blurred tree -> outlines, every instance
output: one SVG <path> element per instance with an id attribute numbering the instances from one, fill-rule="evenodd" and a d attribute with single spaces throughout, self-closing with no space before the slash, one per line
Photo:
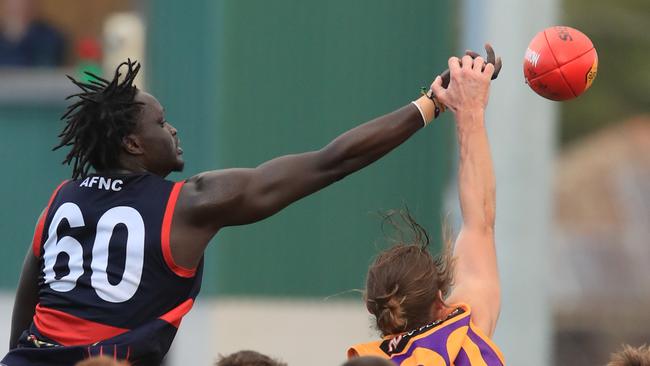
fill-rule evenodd
<path id="1" fill-rule="evenodd" d="M 577 100 L 567 102 L 562 104 L 561 142 L 564 144 L 609 124 L 624 120 L 631 116 L 650 112 L 650 69 L 647 65 L 647 59 L 650 49 L 650 0 L 640 0 L 595 1 L 590 0 L 564 0 L 564 23 L 580 30 L 591 38 L 597 50 L 599 58 L 598 75 L 591 89 Z"/>

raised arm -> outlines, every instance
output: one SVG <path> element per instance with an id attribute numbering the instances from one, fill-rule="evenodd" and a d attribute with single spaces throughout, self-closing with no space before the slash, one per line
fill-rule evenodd
<path id="1" fill-rule="evenodd" d="M 495 181 L 488 139 L 484 119 L 484 113 L 488 99 L 490 79 L 494 71 L 493 65 L 488 64 L 482 72 L 483 60 L 477 57 L 474 61 L 466 55 L 461 61 L 457 58 L 451 58 L 449 62 L 451 73 L 451 82 L 447 90 L 441 87 L 441 80 L 436 79 L 432 88 L 439 100 L 454 111 L 459 149 L 459 166 L 458 179 L 459 195 L 463 224 L 455 245 L 454 253 L 456 264 L 454 276 L 455 285 L 448 299 L 450 303 L 468 303 L 472 308 L 472 321 L 490 337 L 494 331 L 500 308 L 500 290 L 494 238 L 495 208 Z"/>

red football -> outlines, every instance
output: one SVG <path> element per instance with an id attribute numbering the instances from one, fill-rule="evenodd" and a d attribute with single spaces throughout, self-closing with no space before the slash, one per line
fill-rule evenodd
<path id="1" fill-rule="evenodd" d="M 524 66 L 524 73 L 527 84 L 538 94 L 546 98 L 557 101 L 562 101 L 572 99 L 580 95 L 590 87 L 597 75 L 598 57 L 592 42 L 585 34 L 573 28 L 564 26 L 554 26 L 546 29 L 536 35 L 530 43 L 525 53 Z"/>

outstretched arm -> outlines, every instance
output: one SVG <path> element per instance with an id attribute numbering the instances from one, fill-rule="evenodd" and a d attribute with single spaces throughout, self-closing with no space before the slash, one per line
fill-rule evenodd
<path id="1" fill-rule="evenodd" d="M 490 337 L 494 331 L 500 308 L 500 291 L 494 237 L 495 209 L 495 180 L 488 139 L 484 119 L 484 113 L 488 99 L 490 79 L 494 71 L 493 65 L 488 64 L 482 72 L 483 60 L 477 57 L 474 61 L 466 55 L 462 60 L 462 67 L 459 58 L 451 58 L 449 62 L 451 73 L 451 82 L 448 89 L 442 89 L 440 80 L 436 79 L 432 88 L 439 100 L 455 112 L 459 150 L 459 174 L 458 179 L 460 203 L 463 221 L 463 225 L 455 244 L 454 254 L 456 259 L 455 275 L 455 286 L 448 300 L 451 303 L 464 302 L 472 307 L 472 321 Z"/>
<path id="2" fill-rule="evenodd" d="M 323 188 L 372 163 L 405 141 L 423 126 L 423 116 L 414 104 L 408 104 L 400 109 L 363 124 L 341 135 L 320 150 L 299 154 L 283 156 L 264 163 L 256 168 L 246 169 L 230 169 L 203 173 L 189 179 L 186 183 L 180 195 L 189 203 L 185 206 L 198 225 L 207 227 L 216 232 L 220 227 L 247 224 L 266 218 L 299 199 Z M 428 120 L 433 119 L 434 108 L 433 103 L 424 96 L 416 101 Z"/>
<path id="3" fill-rule="evenodd" d="M 30 326 L 35 312 L 35 308 L 38 302 L 38 277 L 39 273 L 38 260 L 34 255 L 30 246 L 25 258 L 14 303 L 11 326 L 9 350 L 16 348 L 18 340 L 24 330 L 27 330 Z"/>
<path id="4" fill-rule="evenodd" d="M 194 268 L 202 257 L 205 246 L 221 227 L 248 224 L 270 216 L 297 200 L 321 189 L 370 164 L 383 156 L 405 141 L 434 117 L 435 103 L 423 96 L 416 101 L 390 113 L 363 124 L 341 135 L 320 150 L 299 154 L 283 156 L 269 161 L 255 168 L 245 169 L 228 169 L 202 173 L 187 180 L 180 193 L 173 218 L 171 237 L 171 254 L 177 265 L 188 268 Z"/>

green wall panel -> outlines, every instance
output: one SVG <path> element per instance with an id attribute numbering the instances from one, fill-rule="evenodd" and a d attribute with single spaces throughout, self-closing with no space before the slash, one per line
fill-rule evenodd
<path id="1" fill-rule="evenodd" d="M 150 2 L 148 57 L 145 67 L 149 88 L 166 107 L 168 117 L 179 129 L 185 150 L 186 172 L 172 176 L 177 180 L 204 170 L 240 166 L 255 166 L 278 155 L 318 149 L 349 128 L 408 103 L 444 64 L 452 43 L 449 35 L 451 2 L 370 0 L 364 1 L 192 1 L 158 0 Z M 257 224 L 222 230 L 206 255 L 205 293 L 286 296 L 326 296 L 362 286 L 366 266 L 382 244 L 376 211 L 408 204 L 422 223 L 438 237 L 443 184 L 450 170 L 451 120 L 444 119 L 422 131 L 395 152 L 370 167 L 291 206 L 275 216 Z M 24 254 L 30 242 L 34 223 L 55 185 L 69 176 L 69 168 L 60 165 L 64 152 L 50 152 L 61 126 L 58 119 L 64 109 L 64 104 L 0 106 L 0 122 L 3 126 L 1 162 L 5 168 L 0 186 L 4 208 L 0 220 L 6 264 L 0 268 L 0 287 L 14 290 Z"/>
<path id="2" fill-rule="evenodd" d="M 166 106 L 184 141 L 188 169 L 182 176 L 191 175 L 201 170 L 244 166 L 252 167 L 279 155 L 319 149 L 339 134 L 367 120 L 400 107 L 417 97 L 419 87 L 427 84 L 445 65 L 452 48 L 449 35 L 451 2 L 445 1 L 274 1 L 206 1 L 182 2 L 163 0 L 152 3 L 150 54 L 152 89 Z M 207 254 L 204 291 L 212 294 L 282 296 L 327 296 L 362 286 L 367 265 L 382 244 L 377 211 L 408 205 L 435 238 L 439 237 L 443 188 L 449 173 L 452 146 L 451 121 L 447 117 L 422 131 L 395 152 L 372 166 L 294 204 L 275 216 L 256 224 L 221 230 Z"/>
<path id="3" fill-rule="evenodd" d="M 0 286 L 11 291 L 15 289 L 24 257 L 31 244 L 33 229 L 39 214 L 46 205 L 52 192 L 60 182 L 70 177 L 70 169 L 60 164 L 65 154 L 60 151 L 54 152 L 50 151 L 58 142 L 57 136 L 62 125 L 58 121 L 65 105 L 58 106 L 41 105 L 29 106 L 14 106 L 0 105 L 0 122 L 3 132 L 0 137 L 3 152 L 0 156 L 0 163 L 3 168 L 3 177 L 0 181 L 0 191 L 3 208 L 0 212 L 0 232 L 3 238 L 2 247 L 3 264 L 0 268 Z"/>
<path id="4" fill-rule="evenodd" d="M 158 0 L 150 2 L 148 55 L 145 66 L 149 88 L 166 107 L 168 118 L 179 128 L 187 162 L 186 171 L 171 178 L 178 179 L 209 169 L 256 165 L 283 154 L 319 149 L 339 134 L 367 120 L 404 105 L 417 96 L 418 88 L 431 80 L 435 72 L 443 68 L 452 48 L 449 34 L 451 2 L 422 0 L 405 2 L 382 0 L 350 1 L 194 1 Z M 420 220 L 437 238 L 442 214 L 440 210 L 443 187 L 449 173 L 452 146 L 451 121 L 447 118 L 432 124 L 386 158 L 364 170 L 293 205 L 273 217 L 256 224 L 222 230 L 206 254 L 205 294 L 296 296 L 326 296 L 362 286 L 365 268 L 382 243 L 376 211 L 408 205 Z M 1 162 L 6 169 L 0 187 L 4 208 L 0 221 L 6 264 L 0 268 L 0 287 L 14 289 L 23 257 L 30 241 L 35 220 L 56 184 L 69 176 L 70 169 L 59 164 L 65 152 L 50 152 L 62 125 L 57 121 L 65 105 L 44 105 L 0 106 L 0 122 L 3 126 Z"/>

